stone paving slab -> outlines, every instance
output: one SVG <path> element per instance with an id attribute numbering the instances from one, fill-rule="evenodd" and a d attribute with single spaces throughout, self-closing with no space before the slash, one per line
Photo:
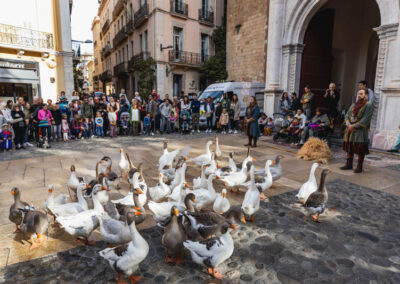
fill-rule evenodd
<path id="1" fill-rule="evenodd" d="M 373 283 L 400 283 L 400 210 L 399 205 L 400 197 L 340 180 L 334 180 L 327 183 L 329 194 L 328 208 L 321 218 L 322 223 L 318 224 L 312 221 L 303 207 L 295 202 L 295 191 L 270 197 L 270 203 L 263 203 L 254 223 L 241 224 L 232 234 L 235 244 L 233 256 L 219 267 L 219 271 L 225 275 L 227 283 Z M 76 281 L 96 283 L 114 283 L 117 275 L 97 253 L 107 246 L 102 242 L 98 242 L 94 247 L 83 246 L 35 260 L 8 266 L 0 271 L 0 283 L 34 283 L 39 282 L 64 283 L 72 283 Z M 142 283 L 205 283 L 219 283 L 205 273 L 205 269 L 192 262 L 189 255 L 185 255 L 185 265 L 164 264 L 165 250 L 161 244 L 162 229 L 156 227 L 140 230 L 150 246 L 149 255 L 141 265 L 138 272 L 143 278 Z"/>

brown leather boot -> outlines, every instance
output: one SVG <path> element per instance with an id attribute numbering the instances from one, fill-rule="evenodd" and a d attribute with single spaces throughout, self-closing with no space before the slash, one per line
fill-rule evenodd
<path id="1" fill-rule="evenodd" d="M 353 169 L 353 158 L 348 158 L 346 162 L 346 165 L 345 165 L 339 168 L 342 170 L 349 170 Z"/>
<path id="2" fill-rule="evenodd" d="M 252 146 L 252 136 L 249 136 L 248 139 L 248 144 L 246 144 L 243 146 L 250 147 Z"/>
<path id="3" fill-rule="evenodd" d="M 253 137 L 253 143 L 252 147 L 255 148 L 253 147 L 257 147 L 257 138 L 255 137 Z"/>

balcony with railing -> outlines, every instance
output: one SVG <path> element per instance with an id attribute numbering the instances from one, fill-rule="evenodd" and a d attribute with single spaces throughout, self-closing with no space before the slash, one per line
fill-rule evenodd
<path id="1" fill-rule="evenodd" d="M 170 7 L 171 15 L 172 15 L 187 19 L 186 18 L 188 17 L 188 4 L 183 1 L 175 0 L 170 0 Z"/>
<path id="2" fill-rule="evenodd" d="M 198 67 L 202 64 L 207 60 L 209 56 L 204 54 L 195 53 L 191 52 L 174 50 L 170 50 L 168 54 L 169 56 L 169 63 L 172 64 L 190 66 L 194 67 Z"/>
<path id="3" fill-rule="evenodd" d="M 123 9 L 125 5 L 126 7 L 127 1 L 128 0 L 118 0 L 114 7 L 112 14 L 113 16 L 114 21 Z"/>
<path id="4" fill-rule="evenodd" d="M 149 5 L 147 4 L 145 4 L 141 6 L 137 12 L 135 12 L 134 17 L 134 27 L 136 28 L 140 26 L 142 24 L 148 19 L 149 15 Z"/>
<path id="5" fill-rule="evenodd" d="M 114 75 L 116 76 L 120 76 L 127 75 L 127 70 L 128 72 L 127 65 L 128 65 L 127 62 L 124 62 L 120 63 L 114 66 Z"/>
<path id="6" fill-rule="evenodd" d="M 39 50 L 49 50 L 54 49 L 54 45 L 53 34 L 20 27 L 12 26 L 13 25 L 0 24 L 0 45 L 6 45 L 13 46 L 26 49 Z"/>
<path id="7" fill-rule="evenodd" d="M 111 45 L 110 43 L 107 43 L 105 47 L 102 50 L 101 54 L 102 58 L 104 58 L 111 54 L 112 50 Z"/>
<path id="8" fill-rule="evenodd" d="M 126 25 L 126 31 L 128 34 L 132 34 L 134 30 L 134 23 L 133 19 L 132 19 L 128 21 Z"/>
<path id="9" fill-rule="evenodd" d="M 143 52 L 135 55 L 129 60 L 128 65 L 128 69 L 131 73 L 132 72 L 136 71 L 139 65 L 140 60 L 145 60 L 149 58 L 150 57 L 150 53 L 148 52 Z"/>
<path id="10" fill-rule="evenodd" d="M 107 31 L 110 26 L 110 22 L 108 18 L 103 25 L 102 28 L 102 35 L 104 35 Z"/>
<path id="11" fill-rule="evenodd" d="M 214 24 L 214 12 L 209 10 L 203 9 L 199 9 L 199 17 L 198 19 L 200 23 L 207 25 L 213 26 Z"/>
<path id="12" fill-rule="evenodd" d="M 123 26 L 115 36 L 113 40 L 113 46 L 116 47 L 128 37 L 128 33 L 126 31 L 126 26 Z"/>
<path id="13" fill-rule="evenodd" d="M 101 75 L 101 81 L 105 82 L 109 82 L 112 81 L 112 72 L 109 70 L 104 71 Z"/>

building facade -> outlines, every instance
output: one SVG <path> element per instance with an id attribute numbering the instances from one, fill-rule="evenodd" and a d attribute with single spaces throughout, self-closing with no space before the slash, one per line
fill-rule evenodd
<path id="1" fill-rule="evenodd" d="M 62 90 L 70 96 L 73 90 L 72 61 L 70 14 L 72 6 L 72 0 L 21 0 L 7 3 L 7 9 L 0 9 L 0 100 L 4 101 L 10 99 L 15 100 L 17 96 L 22 96 L 31 103 L 34 97 L 41 97 L 45 100 L 50 99 L 55 100 Z"/>
<path id="2" fill-rule="evenodd" d="M 210 56 L 214 55 L 214 50 L 211 36 L 215 28 L 223 23 L 224 0 L 207 0 L 185 1 L 181 0 L 163 1 L 129 0 L 103 0 L 100 5 L 99 14 L 101 31 L 100 35 L 102 46 L 101 56 L 102 60 L 102 68 L 101 79 L 103 83 L 103 91 L 118 93 L 123 87 L 129 95 L 138 90 L 138 63 L 140 59 L 153 58 L 156 81 L 154 88 L 162 95 L 167 94 L 177 95 L 182 91 L 187 94 L 199 92 L 201 86 L 198 71 L 199 66 Z"/>
<path id="3" fill-rule="evenodd" d="M 103 89 L 103 83 L 101 79 L 101 75 L 103 71 L 102 66 L 102 55 L 101 57 L 102 45 L 100 36 L 101 28 L 100 23 L 100 19 L 97 15 L 92 23 L 93 43 L 93 48 L 94 68 L 94 72 L 92 80 L 93 80 L 93 87 L 94 91 L 102 91 Z"/>
<path id="4" fill-rule="evenodd" d="M 269 0 L 255 0 L 251 1 L 233 0 L 229 0 L 227 7 L 227 66 L 228 80 L 239 82 L 243 81 L 248 82 L 265 82 L 265 68 L 266 60 L 259 60 L 266 57 L 266 45 L 268 13 L 267 9 Z"/>
<path id="5" fill-rule="evenodd" d="M 347 109 L 355 99 L 359 80 L 367 80 L 369 88 L 373 89 L 375 94 L 373 101 L 374 113 L 371 128 L 371 141 L 374 148 L 387 149 L 392 146 L 397 135 L 398 122 L 394 122 L 397 111 L 400 107 L 400 60 L 399 10 L 400 0 L 395 0 L 269 0 L 262 7 L 268 17 L 267 24 L 262 24 L 257 28 L 266 30 L 266 54 L 262 57 L 265 62 L 265 80 L 264 111 L 270 116 L 279 109 L 279 100 L 283 91 L 292 92 L 302 95 L 305 85 L 310 85 L 315 97 L 315 105 L 317 105 L 330 82 L 335 82 L 341 94 L 339 109 Z M 233 15 L 243 13 L 236 8 L 236 12 L 228 13 L 228 28 L 241 24 Z M 242 34 L 242 42 L 250 40 L 247 34 Z M 243 73 L 240 66 L 236 64 L 236 72 Z M 228 1 L 228 11 L 230 11 L 229 5 L 236 1 Z M 228 52 L 228 56 L 238 56 L 233 53 Z M 252 53 L 250 48 L 244 56 Z M 262 8 L 256 7 L 255 13 Z M 265 42 L 259 44 L 265 47 Z"/>

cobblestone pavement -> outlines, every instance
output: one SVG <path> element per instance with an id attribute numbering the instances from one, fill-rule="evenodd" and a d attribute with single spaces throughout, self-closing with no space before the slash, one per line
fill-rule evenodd
<path id="1" fill-rule="evenodd" d="M 295 202 L 295 191 L 271 197 L 269 203 L 263 203 L 254 223 L 241 224 L 232 234 L 235 242 L 235 249 L 232 256 L 218 268 L 224 274 L 226 283 L 400 283 L 400 197 L 367 188 L 341 180 L 333 180 L 327 183 L 329 194 L 328 208 L 321 217 L 322 223 L 318 224 L 310 220 L 304 208 Z M 106 246 L 103 242 L 99 242 L 93 247 L 83 246 L 35 260 L 8 266 L 1 271 L 0 283 L 114 283 L 117 275 L 97 253 Z M 182 265 L 164 264 L 165 251 L 161 244 L 162 231 L 157 226 L 140 231 L 150 245 L 150 254 L 140 266 L 139 273 L 143 278 L 143 283 L 218 283 L 205 273 L 205 269 L 192 262 L 188 254 L 185 258 L 186 263 Z"/>

